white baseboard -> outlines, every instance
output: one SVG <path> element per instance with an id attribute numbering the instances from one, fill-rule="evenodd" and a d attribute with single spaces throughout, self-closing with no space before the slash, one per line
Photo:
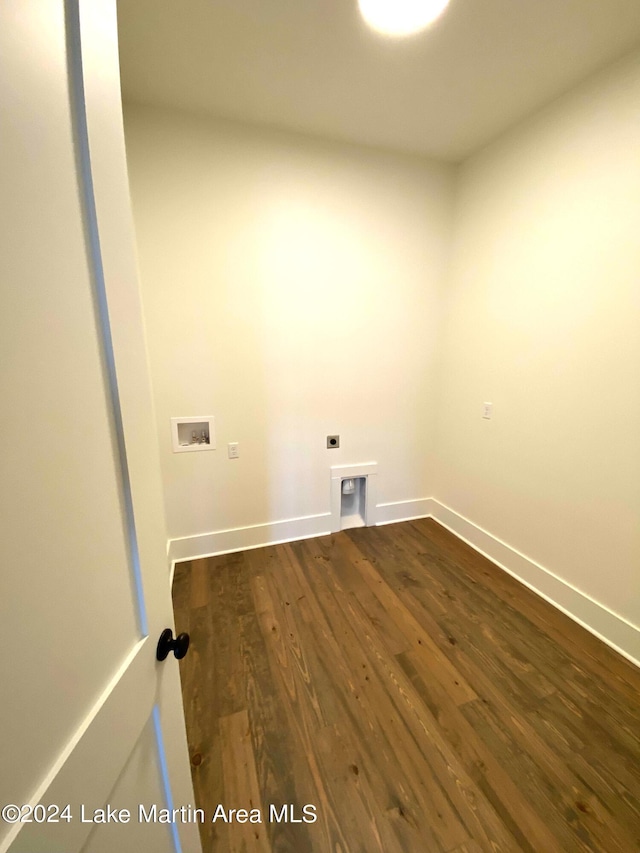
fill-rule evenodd
<path id="1" fill-rule="evenodd" d="M 329 534 L 331 526 L 331 513 L 321 514 L 236 528 L 169 540 L 169 559 L 171 563 L 230 553 Z"/>
<path id="2" fill-rule="evenodd" d="M 435 503 L 434 499 L 430 498 L 418 499 L 379 504 L 376 511 L 376 526 L 428 517 L 432 516 Z"/>
<path id="3" fill-rule="evenodd" d="M 376 505 L 376 526 L 427 517 L 432 517 L 451 532 L 589 631 L 640 668 L 640 629 L 555 574 L 463 516 L 433 498 L 425 498 Z M 329 534 L 331 530 L 331 513 L 325 513 L 299 518 L 208 533 L 169 541 L 168 550 L 172 570 L 176 562 L 229 553 Z"/>
<path id="4" fill-rule="evenodd" d="M 324 513 L 315 515 L 212 532 L 168 540 L 167 549 L 170 564 L 186 560 L 190 560 L 213 556 L 325 535 L 331 532 L 332 513 Z M 384 524 L 430 516 L 432 507 L 433 499 L 419 499 L 378 505 L 375 509 L 376 524 Z"/>
<path id="5" fill-rule="evenodd" d="M 640 668 L 640 629 L 569 583 L 464 517 L 434 499 L 430 515 L 447 529 L 564 613 Z"/>

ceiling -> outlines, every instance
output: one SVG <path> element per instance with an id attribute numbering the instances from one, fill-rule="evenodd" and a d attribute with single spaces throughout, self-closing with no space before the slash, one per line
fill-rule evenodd
<path id="1" fill-rule="evenodd" d="M 640 0 L 453 0 L 441 18 L 422 34 L 397 41 L 374 34 L 360 19 L 356 0 L 118 0 L 123 100 L 166 106 L 356 143 L 417 153 L 457 162 L 597 70 L 640 45 Z"/>

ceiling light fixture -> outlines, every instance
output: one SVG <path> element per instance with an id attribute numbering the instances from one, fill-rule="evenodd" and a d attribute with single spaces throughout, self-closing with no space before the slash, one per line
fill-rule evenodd
<path id="1" fill-rule="evenodd" d="M 358 0 L 361 13 L 367 23 L 375 30 L 385 35 L 394 36 L 407 36 L 421 31 L 438 18 L 448 4 L 449 0 Z"/>

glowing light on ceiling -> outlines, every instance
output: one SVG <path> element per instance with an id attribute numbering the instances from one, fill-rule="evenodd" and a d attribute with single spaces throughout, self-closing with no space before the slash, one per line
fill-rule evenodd
<path id="1" fill-rule="evenodd" d="M 375 30 L 388 36 L 406 36 L 421 31 L 438 18 L 448 4 L 449 0 L 358 0 L 361 13 L 367 23 Z"/>

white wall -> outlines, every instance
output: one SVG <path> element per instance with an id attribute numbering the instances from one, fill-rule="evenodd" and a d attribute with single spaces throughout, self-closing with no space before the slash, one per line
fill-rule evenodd
<path id="1" fill-rule="evenodd" d="M 441 501 L 614 612 L 640 625 L 640 56 L 636 55 L 582 86 L 462 165 L 457 186 L 455 234 L 440 369 L 441 387 L 436 442 L 438 460 L 436 494 Z M 481 419 L 482 401 L 494 402 L 494 419 Z"/>
<path id="2" fill-rule="evenodd" d="M 425 498 L 433 492 L 432 451 L 434 352 L 441 288 L 450 236 L 453 169 L 414 158 L 253 129 L 130 104 L 125 113 L 128 155 L 170 537 L 183 537 L 329 512 L 330 465 L 378 461 L 378 503 Z M 218 449 L 214 452 L 172 454 L 169 417 L 211 414 L 216 416 Z M 341 435 L 341 449 L 329 451 L 324 447 L 327 433 Z M 239 441 L 240 459 L 228 460 L 225 443 Z M 318 531 L 331 529 L 322 518 Z"/>

